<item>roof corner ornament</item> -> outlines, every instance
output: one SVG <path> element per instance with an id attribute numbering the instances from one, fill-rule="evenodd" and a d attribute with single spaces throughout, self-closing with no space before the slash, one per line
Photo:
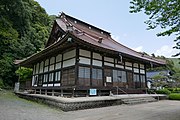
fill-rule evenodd
<path id="1" fill-rule="evenodd" d="M 102 43 L 103 38 L 101 37 L 98 38 L 98 43 Z"/>
<path id="2" fill-rule="evenodd" d="M 61 18 L 65 18 L 65 14 L 62 10 L 62 12 L 59 12 L 58 16 Z"/>
<path id="3" fill-rule="evenodd" d="M 143 53 L 142 52 L 141 57 L 144 57 L 145 54 Z"/>
<path id="4" fill-rule="evenodd" d="M 73 26 L 70 24 L 68 24 L 67 27 L 67 31 L 69 32 L 73 32 Z"/>
<path id="5" fill-rule="evenodd" d="M 72 38 L 70 37 L 66 40 L 70 43 L 72 42 Z"/>

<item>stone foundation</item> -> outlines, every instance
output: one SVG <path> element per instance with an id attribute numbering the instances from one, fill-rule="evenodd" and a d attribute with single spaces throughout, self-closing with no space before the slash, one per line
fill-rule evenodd
<path id="1" fill-rule="evenodd" d="M 132 100 L 129 102 L 138 101 L 137 103 L 144 103 L 146 98 L 153 98 L 157 99 L 152 101 L 150 100 L 149 102 L 157 101 L 160 100 L 167 99 L 167 96 L 165 95 L 159 95 L 151 94 L 153 95 L 143 94 L 136 94 L 124 95 L 110 96 L 92 97 L 86 97 L 68 98 L 60 97 L 44 95 L 36 94 L 19 93 L 21 92 L 15 94 L 20 97 L 25 99 L 30 100 L 47 104 L 54 107 L 59 108 L 64 111 L 70 111 L 86 109 L 102 107 L 117 105 L 126 104 L 124 101 L 126 99 L 127 102 L 127 99 Z M 147 100 L 146 102 L 148 102 Z"/>
<path id="2" fill-rule="evenodd" d="M 38 96 L 31 94 L 16 93 L 16 95 L 20 97 L 20 98 L 24 98 L 25 99 L 34 101 L 43 103 L 59 108 L 64 111 L 70 111 L 86 109 L 102 107 L 117 105 L 121 105 L 122 103 L 121 99 L 113 99 L 105 100 L 89 101 L 85 101 L 71 102 L 67 102 L 55 99 L 45 96 Z"/>

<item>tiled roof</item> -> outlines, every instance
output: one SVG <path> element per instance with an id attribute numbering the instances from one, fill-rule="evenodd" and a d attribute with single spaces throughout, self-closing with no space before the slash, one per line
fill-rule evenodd
<path id="1" fill-rule="evenodd" d="M 119 43 L 113 39 L 111 37 L 110 33 L 103 30 L 99 28 L 93 26 L 77 19 L 65 14 L 66 13 L 62 13 L 59 18 L 56 19 L 57 24 L 65 31 L 68 31 L 67 26 L 71 26 L 73 31 L 71 33 L 78 38 L 86 42 L 94 45 L 100 47 L 111 50 L 116 51 L 120 53 L 129 55 L 133 57 L 147 61 L 153 62 L 159 64 L 165 64 L 167 63 L 163 60 L 154 58 L 150 56 L 146 55 L 143 54 L 135 51 Z M 102 39 L 102 42 L 99 42 L 99 39 Z"/>
<path id="2" fill-rule="evenodd" d="M 119 43 L 113 39 L 111 37 L 110 33 L 106 31 L 96 27 L 84 22 L 72 17 L 62 13 L 56 20 L 57 25 L 63 30 L 65 34 L 61 39 L 51 44 L 47 45 L 45 49 L 38 53 L 36 53 L 21 61 L 17 61 L 14 63 L 29 66 L 31 66 L 31 64 L 42 57 L 44 57 L 48 54 L 51 53 L 57 49 L 57 47 L 62 47 L 62 43 L 69 37 L 67 36 L 73 36 L 84 42 L 88 44 L 90 44 L 96 47 L 101 48 L 112 51 L 120 53 L 124 55 L 129 56 L 134 59 L 136 58 L 137 59 L 145 61 L 150 63 L 151 62 L 160 65 L 164 65 L 166 64 L 165 60 L 157 59 L 150 56 L 145 55 L 141 53 L 135 51 Z M 67 26 L 71 27 L 73 29 L 69 30 Z M 98 41 L 102 40 L 101 41 L 101 42 Z"/>

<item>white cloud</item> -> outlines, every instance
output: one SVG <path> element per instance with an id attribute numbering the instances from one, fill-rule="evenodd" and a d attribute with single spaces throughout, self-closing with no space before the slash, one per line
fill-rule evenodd
<path id="1" fill-rule="evenodd" d="M 172 57 L 172 55 L 174 55 L 180 51 L 176 49 L 173 49 L 173 46 L 163 45 L 165 46 L 163 46 L 159 49 L 155 51 L 157 52 L 153 53 L 157 56 L 157 55 L 162 56 L 168 57 Z"/>
<path id="2" fill-rule="evenodd" d="M 143 46 L 138 46 L 140 47 L 138 47 L 132 49 L 138 52 L 143 52 Z"/>

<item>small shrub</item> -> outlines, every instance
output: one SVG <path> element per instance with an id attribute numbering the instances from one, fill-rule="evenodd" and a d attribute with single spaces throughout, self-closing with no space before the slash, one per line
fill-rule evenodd
<path id="1" fill-rule="evenodd" d="M 169 95 L 169 99 L 172 100 L 180 100 L 180 93 L 172 93 Z"/>
<path id="2" fill-rule="evenodd" d="M 149 94 L 155 94 L 155 89 L 148 89 L 147 92 Z"/>
<path id="3" fill-rule="evenodd" d="M 159 94 L 166 94 L 168 95 L 172 92 L 167 89 L 160 89 L 162 90 L 157 90 L 156 93 Z"/>
<path id="4" fill-rule="evenodd" d="M 171 93 L 180 93 L 180 88 L 167 88 L 170 92 L 171 90 Z"/>

